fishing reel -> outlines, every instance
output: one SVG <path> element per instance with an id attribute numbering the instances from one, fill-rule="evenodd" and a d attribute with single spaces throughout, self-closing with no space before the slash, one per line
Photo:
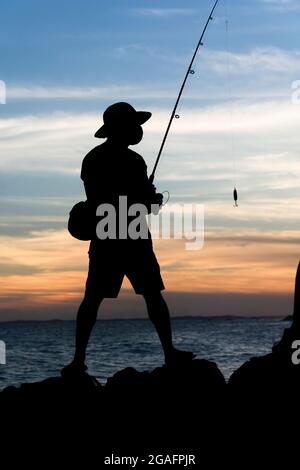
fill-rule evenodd
<path id="1" fill-rule="evenodd" d="M 153 212 L 155 216 L 156 215 L 157 215 L 161 207 L 164 207 L 168 202 L 170 198 L 170 192 L 167 190 L 162 191 L 161 193 L 157 193 L 156 191 L 156 187 L 152 182 L 152 186 L 153 190 L 154 191 L 156 196 L 163 196 L 160 198 L 158 198 L 158 200 L 155 205 L 159 206 L 158 207 L 158 209 Z"/>

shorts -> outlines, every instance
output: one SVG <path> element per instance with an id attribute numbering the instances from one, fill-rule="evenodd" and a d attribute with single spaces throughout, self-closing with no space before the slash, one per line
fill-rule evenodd
<path id="1" fill-rule="evenodd" d="M 98 247 L 89 250 L 89 269 L 86 284 L 86 294 L 91 295 L 95 293 L 105 298 L 117 298 L 125 275 L 128 278 L 136 294 L 144 294 L 148 292 L 160 291 L 165 289 L 163 281 L 161 277 L 159 265 L 152 247 L 152 242 L 120 240 L 110 240 L 108 244 L 99 242 Z"/>

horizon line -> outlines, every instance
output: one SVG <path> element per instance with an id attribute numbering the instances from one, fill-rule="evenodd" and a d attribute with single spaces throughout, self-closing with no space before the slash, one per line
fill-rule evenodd
<path id="1" fill-rule="evenodd" d="M 187 320 L 194 319 L 198 320 L 205 319 L 255 319 L 253 320 L 271 318 L 287 321 L 292 321 L 293 315 L 253 315 L 228 315 L 179 315 L 171 317 L 171 321 L 174 320 Z M 51 319 L 28 319 L 6 320 L 1 320 L 0 318 L 0 323 L 14 323 L 37 322 L 76 322 L 76 318 L 72 319 L 63 319 L 57 318 Z M 129 320 L 140 321 L 149 321 L 149 317 L 126 317 L 122 318 L 120 317 L 110 318 L 107 317 L 103 318 L 99 318 L 95 321 L 125 321 Z"/>

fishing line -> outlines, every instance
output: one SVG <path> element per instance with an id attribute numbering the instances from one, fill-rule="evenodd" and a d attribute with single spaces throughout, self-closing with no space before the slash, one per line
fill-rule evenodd
<path id="1" fill-rule="evenodd" d="M 165 132 L 153 169 L 149 179 L 150 183 L 153 184 L 155 173 L 163 151 L 171 126 L 174 119 L 180 119 L 180 114 L 178 111 L 178 107 L 187 83 L 189 83 L 188 79 L 190 75 L 195 75 L 195 70 L 194 63 L 200 47 L 204 45 L 203 39 L 210 23 L 213 19 L 213 14 L 220 0 L 216 0 L 213 6 L 205 25 L 187 70 L 178 95 Z M 230 131 L 231 139 L 231 155 L 233 163 L 234 183 L 233 195 L 234 203 L 234 207 L 238 207 L 237 175 L 236 167 L 235 148 L 235 143 L 233 129 L 232 91 L 230 77 L 230 54 L 229 31 L 229 20 L 227 0 L 224 0 L 225 12 L 226 45 L 227 51 L 226 55 L 227 57 L 227 87 L 229 106 L 230 119 L 229 120 L 231 132 Z M 169 195 L 167 191 L 165 193 Z M 169 201 L 167 200 L 165 204 Z"/>
<path id="2" fill-rule="evenodd" d="M 232 101 L 233 97 L 232 88 L 230 68 L 231 45 L 230 42 L 230 27 L 228 9 L 228 0 L 224 0 L 225 18 L 226 45 L 226 53 L 227 85 L 227 95 L 229 106 L 229 126 L 230 140 L 231 154 L 231 158 L 233 165 L 233 187 L 234 185 L 233 193 L 234 207 L 238 207 L 238 202 L 237 179 L 237 167 L 235 147 L 235 138 L 233 120 L 233 112 Z"/>

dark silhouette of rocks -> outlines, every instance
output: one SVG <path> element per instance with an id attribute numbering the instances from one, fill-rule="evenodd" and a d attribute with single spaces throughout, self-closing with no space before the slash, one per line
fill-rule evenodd
<path id="1" fill-rule="evenodd" d="M 258 455 L 261 467 L 263 456 L 268 468 L 275 463 L 283 468 L 292 468 L 298 456 L 298 424 L 300 420 L 300 413 L 298 404 L 300 393 L 300 367 L 294 357 L 296 351 L 294 342 L 300 339 L 300 263 L 297 270 L 295 282 L 294 307 L 291 326 L 285 329 L 281 340 L 273 346 L 272 352 L 264 356 L 252 358 L 235 371 L 230 377 L 227 388 L 234 432 L 232 436 L 236 445 L 244 455 L 254 456 L 256 466 Z M 300 353 L 296 358 L 300 357 Z"/>
<path id="2" fill-rule="evenodd" d="M 229 385 L 233 390 L 243 391 L 247 391 L 253 395 L 272 394 L 272 396 L 279 394 L 286 394 L 290 396 L 296 391 L 297 394 L 300 390 L 300 369 L 293 359 L 293 354 L 295 350 L 293 342 L 300 339 L 300 263 L 299 263 L 295 279 L 294 306 L 293 315 L 291 316 L 292 322 L 291 326 L 285 329 L 281 340 L 273 346 L 271 353 L 261 357 L 254 358 L 242 365 L 239 369 L 234 372 L 230 378 Z"/>
<path id="3" fill-rule="evenodd" d="M 289 322 L 293 321 L 293 315 L 288 315 L 281 320 L 284 322 Z"/>
<path id="4" fill-rule="evenodd" d="M 276 396 L 280 393 L 291 394 L 293 390 L 300 391 L 300 368 L 292 363 L 292 350 L 284 352 L 276 352 L 260 357 L 253 358 L 244 364 L 231 375 L 229 382 L 230 387 L 241 392 L 243 391 L 251 393 L 253 398 L 254 394 L 261 397 L 265 395 L 269 396 L 269 392 Z"/>
<path id="5" fill-rule="evenodd" d="M 72 438 L 72 451 L 68 457 L 76 458 L 81 451 L 99 459 L 111 452 L 127 455 L 136 453 L 187 452 L 201 456 L 200 468 L 213 468 L 213 463 L 223 462 L 226 456 L 232 468 L 244 468 L 248 465 L 258 469 L 263 465 L 267 468 L 284 461 L 282 468 L 292 468 L 289 462 L 297 455 L 300 414 L 298 403 L 300 394 L 300 366 L 292 360 L 293 342 L 300 339 L 299 297 L 300 291 L 299 265 L 296 277 L 294 309 L 292 325 L 284 330 L 283 337 L 266 356 L 252 358 L 235 371 L 227 383 L 215 363 L 197 359 L 177 366 L 159 367 L 150 372 L 140 372 L 130 367 L 118 372 L 103 385 L 86 373 L 69 379 L 58 377 L 19 387 L 8 387 L 0 393 L 0 409 L 3 427 L 6 431 L 6 438 L 14 443 L 25 442 L 28 450 L 33 435 L 35 439 L 43 438 L 39 446 L 47 445 L 45 452 L 49 452 L 49 431 L 55 429 L 50 438 L 52 450 L 65 452 L 65 435 Z M 28 434 L 28 422 L 34 427 L 34 434 Z M 202 466 L 208 460 L 210 466 Z M 10 463 L 14 456 L 10 454 Z"/>
<path id="6" fill-rule="evenodd" d="M 226 383 L 222 374 L 214 363 L 196 359 L 187 364 L 175 367 L 159 367 L 150 372 L 139 372 L 132 368 L 127 368 L 117 373 L 107 381 L 105 386 L 86 374 L 70 379 L 57 377 L 19 387 L 8 387 L 0 393 L 0 401 L 1 415 L 7 413 L 9 423 L 13 414 L 17 416 L 14 426 L 14 436 L 17 421 L 17 428 L 30 421 L 36 429 L 55 427 L 55 436 L 63 430 L 69 435 L 76 431 L 75 441 L 80 434 L 81 439 L 93 447 L 97 441 L 98 457 L 104 449 L 106 453 L 111 449 L 126 449 L 126 453 L 140 449 L 197 449 L 201 440 L 206 442 L 204 448 L 208 450 L 208 444 L 216 440 L 224 424 L 222 414 L 225 407 Z"/>
<path id="7" fill-rule="evenodd" d="M 113 453 L 120 455 L 171 453 L 194 453 L 199 456 L 201 464 L 198 468 L 214 468 L 203 466 L 206 461 L 211 465 L 222 462 L 229 452 L 231 467 L 240 463 L 240 468 L 244 468 L 244 460 L 240 461 L 239 452 L 243 453 L 243 458 L 254 465 L 259 455 L 261 464 L 265 459 L 270 464 L 273 458 L 275 445 L 277 458 L 278 452 L 285 453 L 291 442 L 289 434 L 291 415 L 297 423 L 298 415 L 297 406 L 300 371 L 299 366 L 292 366 L 287 356 L 277 352 L 247 362 L 232 375 L 228 385 L 215 363 L 196 359 L 187 364 L 176 367 L 159 367 L 150 372 L 139 372 L 129 367 L 118 372 L 103 385 L 85 373 L 73 379 L 57 377 L 19 387 L 8 387 L 0 393 L 0 405 L 2 424 L 6 431 L 6 438 L 13 443 L 26 443 L 26 456 L 34 438 L 34 448 L 29 452 L 35 452 L 36 445 L 45 453 L 55 455 L 62 453 L 72 463 L 83 452 L 86 465 L 90 457 L 102 462 L 104 457 Z M 66 435 L 72 442 L 72 448 L 66 448 Z"/>
<path id="8" fill-rule="evenodd" d="M 281 349 L 261 357 L 256 357 L 245 363 L 232 374 L 227 386 L 231 416 L 231 424 L 234 430 L 231 437 L 242 454 L 247 455 L 252 459 L 253 469 L 259 460 L 260 464 L 264 463 L 267 469 L 281 464 L 281 468 L 291 468 L 298 457 L 298 425 L 300 418 L 300 414 L 298 405 L 300 392 L 300 365 L 294 365 L 291 359 L 292 352 L 288 349 Z"/>

